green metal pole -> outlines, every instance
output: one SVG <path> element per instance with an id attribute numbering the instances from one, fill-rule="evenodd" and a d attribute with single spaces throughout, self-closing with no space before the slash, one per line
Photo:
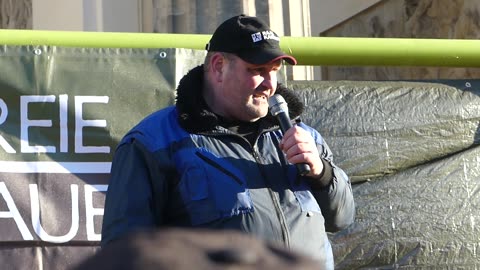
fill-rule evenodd
<path id="1" fill-rule="evenodd" d="M 380 38 L 315 37 L 287 37 L 282 37 L 281 44 L 282 49 L 297 58 L 299 65 L 318 65 L 357 66 L 429 66 L 458 67 L 480 67 L 480 40 L 434 39 Z M 39 45 L 96 48 L 182 48 L 203 50 L 211 35 L 191 34 L 140 33 L 54 31 L 30 30 L 5 30 L 0 30 L 0 44 L 9 45 Z"/>
<path id="2" fill-rule="evenodd" d="M 348 38 L 316 37 L 302 38 L 284 37 L 282 41 L 285 49 L 297 58 L 298 62 L 304 65 L 316 65 L 377 66 L 417 66 L 470 67 L 480 67 L 480 40 L 428 39 L 384 38 Z"/>
<path id="3" fill-rule="evenodd" d="M 9 45 L 42 45 L 87 48 L 177 48 L 204 49 L 206 43 L 208 42 L 210 35 L 186 34 L 139 33 L 103 32 L 60 31 L 28 30 L 8 30 L 2 29 L 0 32 L 0 44 Z"/>

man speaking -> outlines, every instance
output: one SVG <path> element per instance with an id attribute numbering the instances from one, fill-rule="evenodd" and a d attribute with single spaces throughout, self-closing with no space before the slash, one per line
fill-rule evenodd
<path id="1" fill-rule="evenodd" d="M 266 241 L 279 243 L 288 248 L 309 255 L 317 260 L 321 269 L 334 269 L 333 254 L 326 232 L 344 229 L 354 221 L 355 209 L 350 182 L 345 172 L 334 164 L 331 151 L 319 133 L 299 120 L 304 105 L 293 92 L 277 82 L 277 75 L 284 62 L 294 65 L 297 59 L 284 53 L 279 46 L 280 39 L 260 18 L 238 15 L 225 21 L 216 30 L 206 48 L 208 52 L 203 65 L 193 68 L 181 80 L 177 89 L 176 104 L 151 114 L 126 134 L 117 147 L 112 164 L 111 177 L 107 194 L 102 231 L 102 246 L 129 233 L 145 229 L 173 227 L 204 228 L 220 230 L 232 229 L 247 233 Z M 276 94 L 281 95 L 288 107 L 289 120 L 293 124 L 282 131 L 277 118 L 269 112 L 268 100 Z M 297 164 L 308 165 L 308 171 L 299 173 Z"/>

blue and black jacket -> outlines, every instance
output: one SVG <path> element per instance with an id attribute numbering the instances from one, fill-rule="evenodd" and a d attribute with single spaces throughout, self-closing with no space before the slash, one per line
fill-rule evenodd
<path id="1" fill-rule="evenodd" d="M 297 124 L 310 132 L 317 143 L 326 172 L 320 181 L 297 175 L 296 167 L 288 162 L 279 147 L 282 136 L 277 120 L 270 115 L 259 120 L 260 131 L 253 144 L 243 137 L 220 125 L 218 117 L 209 110 L 202 97 L 203 67 L 199 66 L 193 69 L 181 80 L 177 90 L 176 105 L 162 109 L 148 116 L 124 136 L 116 150 L 112 164 L 111 175 L 105 206 L 102 233 L 102 245 L 133 231 L 144 228 L 177 226 L 192 228 L 233 229 L 252 234 L 267 241 L 280 243 L 287 247 L 310 255 L 322 261 L 326 268 L 333 268 L 332 251 L 326 232 L 345 228 L 354 221 L 355 207 L 350 182 L 345 172 L 333 163 L 332 154 L 322 137 L 317 131 L 301 122 Z M 291 118 L 298 117 L 303 110 L 303 104 L 291 91 L 280 84 L 276 93 L 281 94 L 287 101 Z"/>

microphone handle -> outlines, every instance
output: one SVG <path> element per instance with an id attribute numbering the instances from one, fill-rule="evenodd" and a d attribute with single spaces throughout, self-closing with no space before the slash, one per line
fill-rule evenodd
<path id="1" fill-rule="evenodd" d="M 281 112 L 277 114 L 277 118 L 280 124 L 280 127 L 283 133 L 284 133 L 293 126 L 289 118 L 286 114 L 285 112 Z M 308 164 L 304 163 L 298 163 L 294 165 L 297 167 L 298 172 L 301 176 L 305 176 L 306 174 L 310 173 L 310 167 Z"/>

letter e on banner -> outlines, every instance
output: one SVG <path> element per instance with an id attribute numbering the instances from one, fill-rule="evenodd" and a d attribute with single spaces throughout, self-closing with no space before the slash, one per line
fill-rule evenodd
<path id="1" fill-rule="evenodd" d="M 93 208 L 93 192 L 104 192 L 108 190 L 108 185 L 84 185 L 85 193 L 85 197 L 86 219 L 86 225 L 87 239 L 90 241 L 101 241 L 101 234 L 96 234 L 94 229 L 95 227 L 94 220 L 94 216 L 104 215 L 104 208 Z"/>
<path id="2" fill-rule="evenodd" d="M 110 153 L 110 146 L 83 146 L 83 128 L 88 126 L 93 127 L 106 127 L 107 125 L 106 120 L 87 120 L 83 119 L 83 103 L 108 103 L 110 97 L 106 96 L 76 96 L 75 99 L 75 153 Z"/>

